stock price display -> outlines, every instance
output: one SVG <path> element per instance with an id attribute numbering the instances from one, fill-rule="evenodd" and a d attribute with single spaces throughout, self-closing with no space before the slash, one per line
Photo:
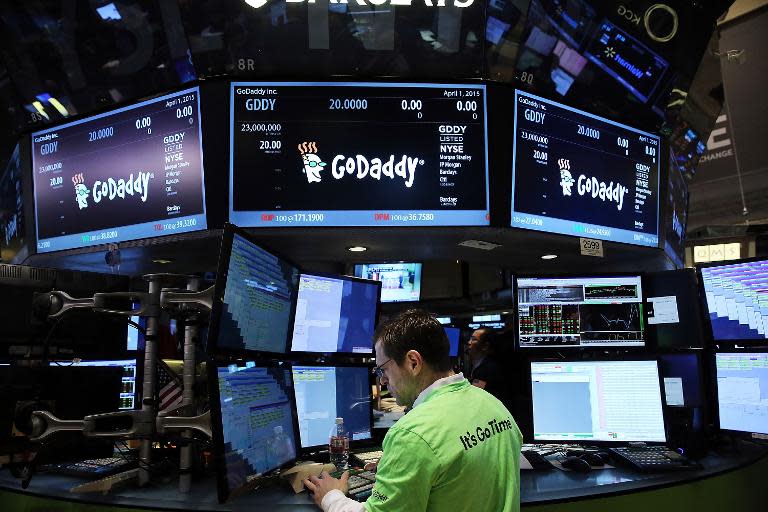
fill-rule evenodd
<path id="1" fill-rule="evenodd" d="M 32 134 L 33 168 L 38 253 L 197 230 L 206 229 L 198 88 L 192 88 Z"/>
<path id="2" fill-rule="evenodd" d="M 658 195 L 660 151 L 660 137 L 540 97 L 517 91 L 515 98 L 515 143 L 513 167 L 512 226 L 647 246 L 658 246 Z"/>
<path id="3" fill-rule="evenodd" d="M 233 83 L 231 90 L 230 221 L 242 226 L 364 226 L 393 225 L 488 225 L 488 210 L 485 85 L 333 83 Z"/>

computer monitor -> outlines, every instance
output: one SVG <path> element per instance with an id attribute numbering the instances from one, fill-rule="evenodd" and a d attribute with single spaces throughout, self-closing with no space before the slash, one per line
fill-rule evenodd
<path id="1" fill-rule="evenodd" d="M 293 376 L 301 444 L 302 449 L 312 449 L 327 446 L 329 441 L 329 435 L 337 417 L 342 417 L 352 443 L 371 439 L 373 426 L 372 399 L 371 395 L 372 385 L 370 366 L 299 366 L 293 365 Z"/>
<path id="2" fill-rule="evenodd" d="M 712 339 L 716 342 L 766 343 L 768 339 L 768 300 L 765 293 L 768 288 L 768 259 L 753 259 L 736 262 L 707 264 L 699 267 L 700 277 L 705 299 Z"/>
<path id="3" fill-rule="evenodd" d="M 291 371 L 288 366 L 261 367 L 249 361 L 244 364 L 209 364 L 209 375 L 211 403 L 211 422 L 215 453 L 217 458 L 218 496 L 222 503 L 231 497 L 246 492 L 255 486 L 258 478 L 269 474 L 294 462 L 297 458 L 296 439 L 296 422 Z"/>
<path id="4" fill-rule="evenodd" d="M 400 263 L 383 263 L 361 264 L 355 265 L 355 276 L 358 277 L 382 282 L 381 303 L 396 302 L 407 302 L 420 301 L 422 263 Z"/>
<path id="5" fill-rule="evenodd" d="M 291 346 L 291 351 L 300 352 L 372 354 L 373 350 L 373 337 L 377 320 L 381 286 L 379 281 L 358 279 L 348 276 L 337 276 L 301 273 L 300 278 Z"/>
<path id="6" fill-rule="evenodd" d="M 457 357 L 459 350 L 460 328 L 444 326 L 443 327 L 448 338 L 450 347 L 449 356 L 452 357 Z"/>
<path id="7" fill-rule="evenodd" d="M 654 342 L 659 349 L 704 348 L 704 330 L 702 324 L 702 314 L 699 296 L 699 289 L 695 269 L 685 268 L 676 270 L 648 273 L 644 274 L 644 291 L 648 322 L 647 337 Z"/>
<path id="8" fill-rule="evenodd" d="M 131 410 L 135 408 L 137 395 L 137 385 L 136 381 L 137 371 L 137 363 L 136 359 L 126 359 L 124 360 L 108 360 L 82 361 L 76 364 L 79 366 L 108 367 L 121 367 L 123 371 L 121 379 L 121 386 L 119 394 L 119 410 Z"/>
<path id="9" fill-rule="evenodd" d="M 531 374 L 534 441 L 593 442 L 620 443 L 634 441 L 666 443 L 666 435 L 658 364 L 656 360 L 593 361 L 531 361 Z"/>
<path id="10" fill-rule="evenodd" d="M 615 276 L 566 277 L 517 277 L 519 348 L 570 348 L 641 347 L 645 345 L 641 276 L 637 275 Z"/>
<path id="11" fill-rule="evenodd" d="M 258 352 L 283 354 L 286 350 L 293 322 L 299 277 L 299 269 L 289 261 L 262 247 L 245 231 L 227 223 L 223 233 L 215 291 L 215 297 L 209 330 L 208 349 L 210 353 L 235 354 Z"/>
<path id="12" fill-rule="evenodd" d="M 720 430 L 736 433 L 768 435 L 768 357 L 768 352 L 717 352 L 715 356 L 718 413 Z"/>

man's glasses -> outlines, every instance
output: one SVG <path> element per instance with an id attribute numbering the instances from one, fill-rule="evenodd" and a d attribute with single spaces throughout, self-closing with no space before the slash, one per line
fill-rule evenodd
<path id="1" fill-rule="evenodd" d="M 392 361 L 391 357 L 387 361 L 380 365 L 372 369 L 372 374 L 379 378 L 380 380 L 383 376 L 383 369 L 388 363 Z"/>

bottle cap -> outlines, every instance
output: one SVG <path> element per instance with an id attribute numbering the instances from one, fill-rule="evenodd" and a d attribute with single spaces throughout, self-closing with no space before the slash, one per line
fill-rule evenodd
<path id="1" fill-rule="evenodd" d="M 343 424 L 343 418 L 341 417 L 337 417 L 335 421 L 336 425 Z"/>

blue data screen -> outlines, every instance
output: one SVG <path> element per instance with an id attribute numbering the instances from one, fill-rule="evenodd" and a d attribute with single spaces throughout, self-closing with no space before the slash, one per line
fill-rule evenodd
<path id="1" fill-rule="evenodd" d="M 298 270 L 293 266 L 238 235 L 234 233 L 226 282 L 218 335 L 218 346 L 223 348 L 282 353 L 285 349 L 290 329 L 292 300 L 298 285 Z"/>
<path id="2" fill-rule="evenodd" d="M 262 368 L 251 366 L 240 367 L 234 365 L 218 368 L 218 385 L 220 397 L 221 418 L 224 446 L 224 461 L 227 483 L 231 491 L 248 483 L 251 479 L 278 468 L 296 458 L 295 436 L 290 401 L 291 375 L 289 370 L 274 368 Z"/>
<path id="3" fill-rule="evenodd" d="M 294 366 L 293 373 L 301 444 L 304 448 L 325 445 L 329 440 L 329 435 L 337 417 L 342 417 L 351 441 L 370 439 L 372 430 L 371 409 L 371 387 L 369 377 L 370 367 Z"/>

